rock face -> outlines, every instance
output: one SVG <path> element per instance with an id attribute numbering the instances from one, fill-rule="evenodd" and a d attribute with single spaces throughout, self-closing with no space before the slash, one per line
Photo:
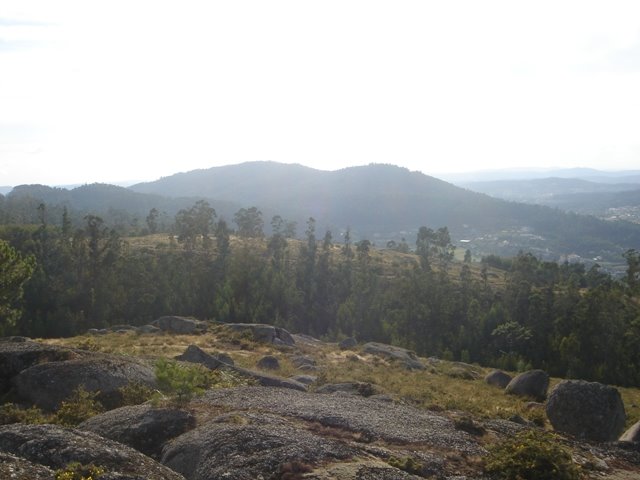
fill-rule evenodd
<path id="1" fill-rule="evenodd" d="M 17 338 L 21 339 L 23 337 L 10 337 L 6 340 L 0 341 L 0 395 L 5 393 L 11 388 L 11 380 L 22 371 L 34 365 L 54 361 L 60 361 L 78 358 L 79 354 L 67 349 L 43 344 L 26 340 L 16 341 L 11 340 Z"/>
<path id="2" fill-rule="evenodd" d="M 156 388 L 155 376 L 152 368 L 141 361 L 121 357 L 96 355 L 91 358 L 46 363 L 33 366 L 23 371 L 15 377 L 14 382 L 18 396 L 43 409 L 49 411 L 56 409 L 77 387 L 82 386 L 88 391 L 100 391 L 98 398 L 107 409 L 119 406 L 121 395 L 118 389 L 130 383 L 137 383 Z"/>
<path id="3" fill-rule="evenodd" d="M 55 472 L 47 467 L 29 462 L 29 461 L 11 454 L 0 452 L 0 478 L 5 479 L 28 480 L 50 480 L 55 478 Z"/>
<path id="4" fill-rule="evenodd" d="M 331 427 L 360 434 L 368 438 L 403 444 L 408 443 L 419 443 L 440 448 L 454 448 L 469 455 L 477 455 L 484 451 L 467 433 L 456 430 L 453 421 L 436 413 L 404 405 L 394 405 L 391 409 L 388 403 L 369 399 L 354 395 L 322 395 L 285 389 L 257 387 L 238 387 L 227 389 L 213 389 L 206 392 L 204 396 L 194 401 L 194 405 L 221 406 L 239 409 L 257 410 L 289 417 L 300 418 L 310 422 L 317 422 L 327 427 Z"/>
<path id="5" fill-rule="evenodd" d="M 356 451 L 340 441 L 326 439 L 305 430 L 298 429 L 284 419 L 266 414 L 240 414 L 231 421 L 228 415 L 208 423 L 177 438 L 168 445 L 163 452 L 162 463 L 191 480 L 205 480 L 223 478 L 230 480 L 265 478 L 288 478 L 280 475 L 283 471 L 283 466 L 292 462 L 305 464 L 336 460 L 343 460 L 355 455 Z"/>
<path id="6" fill-rule="evenodd" d="M 73 462 L 78 462 L 85 465 L 92 463 L 103 467 L 110 473 L 109 478 L 117 479 L 134 479 L 143 478 L 147 480 L 185 480 L 182 476 L 158 463 L 134 449 L 92 433 L 50 425 L 29 425 L 16 424 L 0 426 L 0 452 L 22 458 L 26 462 L 54 469 L 62 468 Z M 10 476 L 2 478 L 13 478 Z"/>
<path id="7" fill-rule="evenodd" d="M 595 382 L 589 382 L 578 380 L 565 380 L 558 384 L 551 393 L 547 402 L 546 411 L 548 417 L 555 430 L 572 435 L 580 439 L 602 442 L 617 440 L 624 427 L 626 417 L 623 403 L 620 394 L 615 388 Z"/>
<path id="8" fill-rule="evenodd" d="M 543 401 L 546 397 L 549 384 L 549 375 L 545 372 L 541 370 L 531 370 L 518 375 L 512 379 L 506 387 L 505 392 L 514 395 L 534 398 L 538 401 Z"/>
<path id="9" fill-rule="evenodd" d="M 196 423 L 195 417 L 189 411 L 170 408 L 154 408 L 149 405 L 138 405 L 118 408 L 93 417 L 78 426 L 79 430 L 90 431 L 102 436 L 129 446 L 153 458 L 159 458 L 160 454 L 165 443 L 174 438 L 194 428 Z"/>
<path id="10" fill-rule="evenodd" d="M 278 345 L 294 346 L 295 342 L 291 334 L 287 330 L 270 325 L 262 324 L 230 323 L 225 326 L 235 331 L 251 331 L 254 341 L 271 344 Z"/>
<path id="11" fill-rule="evenodd" d="M 176 316 L 163 316 L 152 322 L 152 325 L 164 331 L 176 334 L 196 334 L 203 333 L 207 328 L 206 322 L 202 322 L 191 318 Z"/>
<path id="12" fill-rule="evenodd" d="M 399 361 L 407 368 L 411 370 L 417 369 L 421 370 L 425 368 L 422 362 L 418 358 L 414 352 L 403 348 L 393 346 L 374 342 L 369 342 L 363 346 L 363 352 L 366 353 L 380 356 Z"/>
<path id="13" fill-rule="evenodd" d="M 485 376 L 484 380 L 488 384 L 500 388 L 505 389 L 512 379 L 510 375 L 500 370 L 494 370 Z"/>

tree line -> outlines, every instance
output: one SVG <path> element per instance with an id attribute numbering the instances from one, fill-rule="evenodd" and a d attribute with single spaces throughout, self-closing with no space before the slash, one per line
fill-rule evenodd
<path id="1" fill-rule="evenodd" d="M 406 245 L 388 245 L 400 252 L 380 257 L 369 240 L 352 241 L 349 229 L 337 243 L 330 231 L 319 234 L 311 217 L 300 240 L 295 239 L 297 225 L 276 215 L 270 220 L 271 235 L 265 236 L 263 215 L 255 206 L 237 211 L 231 224 L 220 218 L 205 200 L 177 212 L 171 234 L 161 244 L 151 247 L 134 247 L 109 228 L 99 216 L 87 215 L 79 229 L 63 217 L 56 227 L 47 224 L 3 226 L 0 235 L 0 333 L 44 337 L 67 336 L 122 323 L 142 325 L 162 315 L 175 314 L 226 322 L 254 322 L 275 324 L 293 331 L 332 340 L 351 335 L 362 341 L 380 341 L 410 348 L 421 354 L 510 369 L 543 368 L 557 376 L 582 378 L 623 385 L 640 385 L 640 253 L 630 249 L 625 255 L 628 267 L 626 279 L 618 282 L 595 266 L 587 270 L 582 264 L 544 262 L 525 252 L 509 259 L 492 256 L 474 264 L 469 254 L 457 262 L 447 227 L 421 227 L 409 254 Z M 153 232 L 153 210 L 146 219 L 149 230 Z"/>

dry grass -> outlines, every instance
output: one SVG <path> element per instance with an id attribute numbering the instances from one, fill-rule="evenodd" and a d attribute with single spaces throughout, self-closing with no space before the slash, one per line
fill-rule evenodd
<path id="1" fill-rule="evenodd" d="M 279 360 L 281 368 L 276 371 L 264 371 L 284 378 L 303 373 L 291 363 L 291 356 L 301 354 L 314 357 L 320 370 L 311 373 L 319 377 L 319 383 L 331 383 L 357 381 L 374 384 L 398 400 L 422 408 L 441 411 L 466 412 L 476 418 L 507 418 L 517 415 L 539 422 L 542 416 L 540 410 L 530 410 L 526 408 L 527 399 L 506 395 L 501 389 L 487 385 L 482 378 L 489 370 L 475 365 L 467 367 L 477 372 L 480 378 L 473 380 L 465 380 L 451 377 L 451 371 L 460 365 L 444 361 L 430 365 L 424 371 L 409 371 L 402 366 L 386 360 L 354 351 L 340 351 L 335 344 L 301 345 L 295 350 L 255 343 L 245 335 L 231 332 L 219 326 L 204 335 L 187 335 L 116 333 L 99 336 L 81 336 L 64 339 L 48 339 L 46 343 L 76 347 L 97 351 L 147 358 L 172 358 L 182 353 L 191 343 L 210 353 L 225 352 L 231 355 L 237 365 L 254 370 L 259 359 L 266 355 L 275 355 Z M 627 413 L 627 427 L 640 420 L 640 390 L 636 388 L 619 388 Z M 551 388 L 561 380 L 552 379 Z"/>

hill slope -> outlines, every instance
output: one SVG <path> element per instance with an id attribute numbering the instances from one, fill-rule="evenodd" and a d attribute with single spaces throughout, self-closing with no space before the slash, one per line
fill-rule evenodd
<path id="1" fill-rule="evenodd" d="M 568 214 L 550 208 L 508 202 L 464 189 L 421 173 L 389 165 L 371 165 L 334 171 L 320 171 L 298 165 L 287 165 L 270 162 L 251 162 L 242 164 L 188 172 L 129 187 L 136 192 L 179 196 L 194 195 L 268 209 L 302 224 L 310 215 L 316 219 L 320 228 L 327 227 L 335 233 L 350 226 L 356 237 L 367 238 L 380 242 L 404 237 L 412 244 L 418 228 L 423 225 L 433 227 L 448 226 L 455 239 L 472 240 L 464 244 L 482 253 L 516 254 L 519 249 L 530 250 L 547 258 L 557 258 L 562 254 L 577 253 L 586 257 L 603 256 L 618 260 L 621 252 L 640 243 L 640 227 L 628 224 L 608 223 L 592 218 Z"/>

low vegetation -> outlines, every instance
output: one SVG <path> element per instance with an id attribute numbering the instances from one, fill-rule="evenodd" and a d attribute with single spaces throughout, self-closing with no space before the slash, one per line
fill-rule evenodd
<path id="1" fill-rule="evenodd" d="M 573 462 L 571 453 L 566 449 L 550 434 L 531 430 L 517 434 L 513 437 L 493 445 L 489 447 L 489 454 L 485 461 L 485 471 L 497 479 L 506 480 L 579 480 L 583 478 L 579 466 Z"/>

